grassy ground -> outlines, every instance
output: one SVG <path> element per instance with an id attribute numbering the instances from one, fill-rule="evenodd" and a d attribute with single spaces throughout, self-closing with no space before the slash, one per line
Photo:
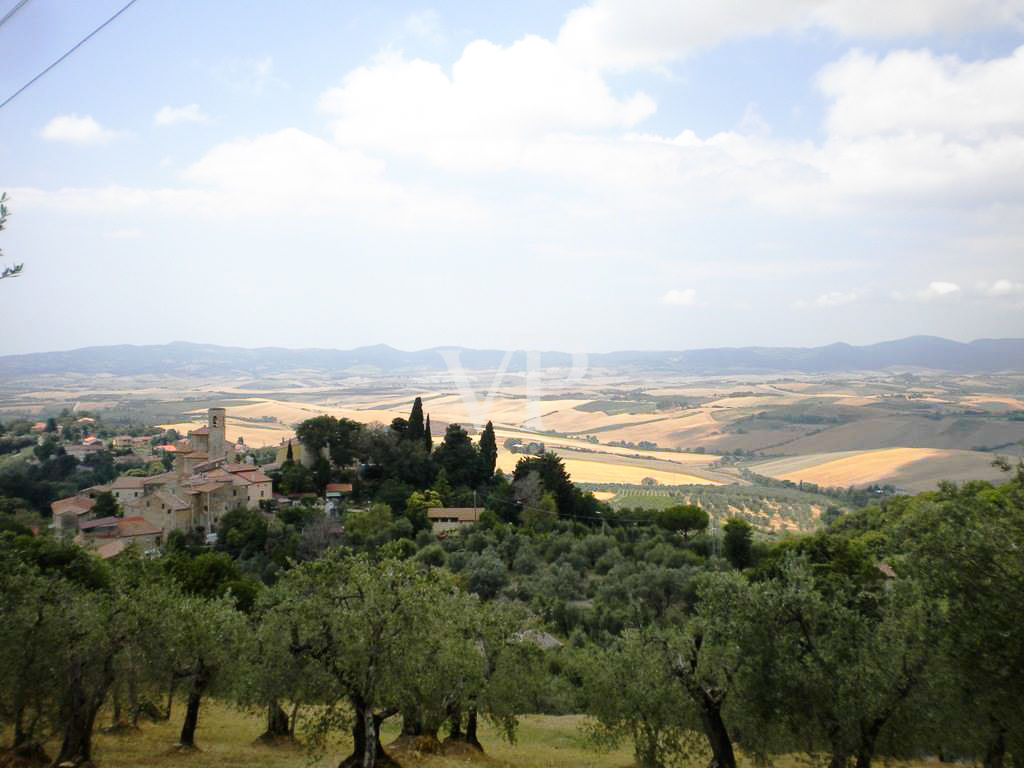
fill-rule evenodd
<path id="1" fill-rule="evenodd" d="M 325 755 L 317 757 L 296 746 L 267 746 L 253 743 L 264 725 L 261 718 L 215 703 L 204 703 L 196 736 L 199 753 L 173 752 L 184 712 L 177 707 L 170 723 L 143 724 L 140 731 L 123 735 L 95 734 L 94 759 L 99 768 L 134 768 L 145 766 L 177 768 L 334 768 L 350 751 L 351 741 L 338 740 Z M 625 768 L 633 764 L 631 752 L 627 747 L 608 753 L 598 752 L 588 748 L 580 731 L 581 716 L 536 716 L 522 717 L 517 742 L 513 746 L 502 740 L 492 728 L 482 723 L 480 739 L 488 753 L 484 756 L 424 756 L 412 754 L 397 754 L 399 762 L 408 768 L 452 768 L 469 765 L 484 765 L 499 768 L 584 768 Z M 397 721 L 386 723 L 382 740 L 385 746 L 397 736 Z M 46 748 L 52 758 L 59 746 L 51 742 Z M 101 728 L 109 718 L 101 715 Z"/>
<path id="2" fill-rule="evenodd" d="M 94 759 L 98 768 L 140 768 L 145 766 L 168 768 L 334 768 L 351 750 L 351 741 L 339 738 L 324 755 L 312 755 L 301 746 L 287 745 L 268 746 L 255 742 L 264 724 L 262 718 L 213 702 L 203 704 L 196 739 L 199 752 L 182 753 L 174 750 L 184 711 L 177 707 L 170 723 L 145 723 L 140 730 L 119 735 L 97 733 L 94 740 Z M 521 717 L 517 743 L 511 745 L 500 739 L 494 730 L 482 722 L 480 737 L 487 754 L 424 755 L 388 750 L 404 768 L 458 768 L 466 766 L 485 768 L 630 768 L 635 765 L 629 744 L 607 753 L 588 748 L 581 731 L 586 719 L 579 715 L 557 716 L 529 715 Z M 813 764 L 803 755 L 782 755 L 772 760 L 773 768 L 810 768 Z M 886 768 L 942 768 L 937 761 L 887 761 L 880 757 L 877 764 Z M 397 718 L 385 724 L 382 740 L 386 747 L 398 734 Z M 700 768 L 707 764 L 707 756 L 695 756 L 688 764 Z M 754 768 L 754 762 L 738 754 L 739 768 Z M 56 754 L 59 744 L 52 742 L 45 745 L 51 757 Z M 0 733 L 0 744 L 8 741 L 10 733 Z M 101 714 L 100 727 L 109 721 L 109 716 Z"/>

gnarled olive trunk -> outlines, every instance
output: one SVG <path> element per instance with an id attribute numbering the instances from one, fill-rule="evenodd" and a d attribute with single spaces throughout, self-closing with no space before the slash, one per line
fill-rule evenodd
<path id="1" fill-rule="evenodd" d="M 268 702 L 267 715 L 267 723 L 265 731 L 260 737 L 260 740 L 266 741 L 285 740 L 292 736 L 289 717 L 276 699 Z"/>
<path id="2" fill-rule="evenodd" d="M 98 706 L 93 706 L 81 690 L 76 690 L 69 698 L 70 707 L 66 711 L 61 747 L 54 764 L 59 765 L 68 764 L 76 766 L 92 765 L 91 757 L 92 737 Z"/>
<path id="3" fill-rule="evenodd" d="M 701 691 L 701 718 L 706 737 L 712 752 L 712 758 L 709 768 L 736 768 L 736 763 L 732 743 L 721 714 L 721 702 L 705 692 Z"/>
<path id="4" fill-rule="evenodd" d="M 478 714 L 476 708 L 472 707 L 467 714 L 467 720 L 465 737 L 465 741 L 479 750 L 483 751 L 477 736 Z"/>
<path id="5" fill-rule="evenodd" d="M 384 750 L 380 740 L 380 726 L 384 719 L 394 713 L 374 714 L 372 709 L 360 698 L 356 697 L 351 700 L 354 716 L 352 732 L 353 738 L 353 752 L 340 763 L 338 768 L 374 768 L 378 766 L 393 767 L 398 765 Z"/>
<path id="6" fill-rule="evenodd" d="M 449 739 L 453 741 L 459 741 L 463 740 L 463 733 L 461 727 L 461 710 L 454 706 L 449 708 L 448 712 L 450 725 Z"/>
<path id="7" fill-rule="evenodd" d="M 479 751 L 483 751 L 477 735 L 478 727 L 478 714 L 475 706 L 467 710 L 465 731 L 462 730 L 462 717 L 461 710 L 455 709 L 449 710 L 450 729 L 448 741 L 469 744 Z"/>
<path id="8" fill-rule="evenodd" d="M 181 747 L 195 749 L 195 732 L 198 722 L 198 717 L 201 700 L 211 678 L 211 672 L 200 659 L 196 664 L 187 700 L 186 713 L 178 743 Z"/>
<path id="9" fill-rule="evenodd" d="M 80 663 L 72 666 L 67 692 L 62 703 L 62 716 L 64 727 L 60 751 L 55 761 L 57 765 L 66 764 L 77 766 L 92 765 L 91 755 L 92 737 L 97 714 L 105 699 L 113 678 L 112 657 L 104 664 L 104 679 L 93 691 L 87 691 L 82 677 L 83 673 Z"/>

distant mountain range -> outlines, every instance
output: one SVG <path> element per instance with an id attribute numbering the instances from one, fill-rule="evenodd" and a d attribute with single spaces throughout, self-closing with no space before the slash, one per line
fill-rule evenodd
<path id="1" fill-rule="evenodd" d="M 66 373 L 126 375 L 157 374 L 200 376 L 263 376 L 296 371 L 313 371 L 327 373 L 414 373 L 446 370 L 445 352 L 457 352 L 462 367 L 471 370 L 497 369 L 506 353 L 502 351 L 444 347 L 408 352 L 381 345 L 346 350 L 226 347 L 177 341 L 166 345 L 90 347 L 69 351 L 0 356 L 0 381 L 29 376 Z M 588 354 L 588 367 L 696 374 L 780 373 L 785 372 L 820 373 L 907 368 L 921 368 L 961 373 L 1009 371 L 1024 371 L 1024 339 L 987 339 L 964 343 L 928 336 L 918 336 L 864 346 L 839 343 L 813 348 L 771 347 L 715 348 L 681 351 L 628 351 Z M 541 367 L 571 367 L 573 355 L 560 352 L 540 352 Z M 527 353 L 519 351 L 510 355 L 508 371 L 521 371 L 527 369 Z"/>

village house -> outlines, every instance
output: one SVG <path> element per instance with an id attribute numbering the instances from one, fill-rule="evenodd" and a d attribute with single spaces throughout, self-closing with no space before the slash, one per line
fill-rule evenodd
<path id="1" fill-rule="evenodd" d="M 99 552 L 99 547 L 106 546 L 106 556 L 112 556 L 111 552 L 118 553 L 128 546 L 133 544 L 143 551 L 151 549 L 160 543 L 162 536 L 162 530 L 139 516 L 122 518 L 109 517 L 83 522 L 80 526 L 79 542 L 83 545 L 94 549 L 103 557 L 104 553 Z"/>
<path id="2" fill-rule="evenodd" d="M 479 521 L 483 508 L 476 507 L 466 508 L 445 507 L 439 508 L 428 508 L 427 516 L 431 523 L 433 532 L 438 535 L 444 534 Z"/>
<path id="3" fill-rule="evenodd" d="M 73 535 L 79 530 L 80 521 L 86 520 L 95 504 L 95 500 L 83 494 L 51 502 L 51 507 L 53 522 L 53 528 L 59 533 L 65 533 Z"/>

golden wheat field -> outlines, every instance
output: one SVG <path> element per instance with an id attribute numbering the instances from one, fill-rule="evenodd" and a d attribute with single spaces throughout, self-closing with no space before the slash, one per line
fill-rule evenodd
<path id="1" fill-rule="evenodd" d="M 754 465 L 753 469 L 760 474 L 782 480 L 810 483 L 832 487 L 844 487 L 882 483 L 894 477 L 902 470 L 915 463 L 943 455 L 943 451 L 931 449 L 907 448 L 893 448 L 881 450 L 806 456 L 776 460 Z"/>

